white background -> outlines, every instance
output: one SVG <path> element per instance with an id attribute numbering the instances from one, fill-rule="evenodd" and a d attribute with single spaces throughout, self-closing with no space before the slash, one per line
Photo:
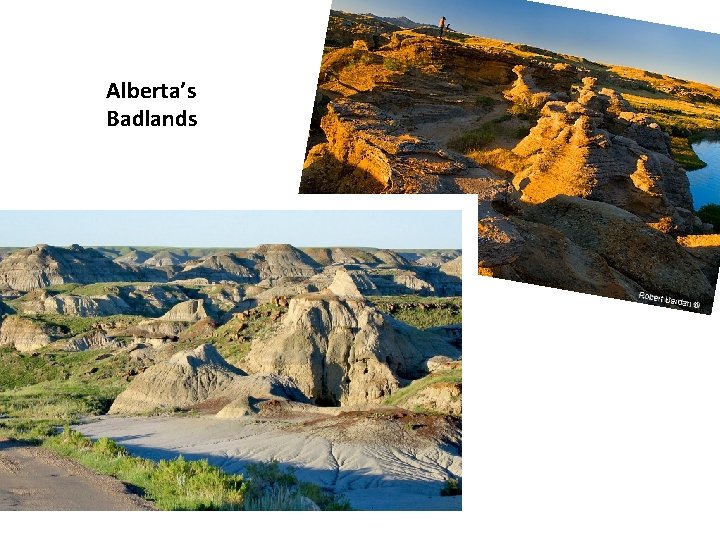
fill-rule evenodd
<path id="1" fill-rule="evenodd" d="M 393 537 L 409 535 L 440 538 L 716 538 L 720 533 L 720 362 L 717 337 L 719 315 L 710 317 L 475 276 L 475 212 L 472 197 L 296 197 L 330 1 L 245 3 L 218 1 L 35 1 L 3 3 L 0 9 L 0 108 L 0 208 L 27 209 L 66 208 L 110 209 L 463 208 L 465 263 L 464 512 L 452 515 L 432 513 L 257 516 L 241 514 L 99 516 L 2 515 L 2 534 L 46 528 L 62 539 L 90 530 L 108 539 L 173 532 L 183 537 L 219 535 L 318 538 Z M 710 2 L 602 2 L 603 10 L 632 16 L 640 4 L 643 18 L 720 31 L 720 20 Z M 105 114 L 112 104 L 122 111 L 147 108 L 163 112 L 187 110 L 199 117 L 196 128 L 107 128 Z M 157 102 L 104 99 L 109 83 L 125 80 L 149 85 L 184 81 L 198 88 L 197 99 Z M 574 0 L 574 7 L 594 6 L 597 2 Z"/>

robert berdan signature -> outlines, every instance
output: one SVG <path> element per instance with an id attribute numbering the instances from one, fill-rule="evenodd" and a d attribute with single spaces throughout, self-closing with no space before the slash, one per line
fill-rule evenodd
<path id="1" fill-rule="evenodd" d="M 660 296 L 651 294 L 644 292 L 639 292 L 639 299 L 657 303 L 689 308 L 690 307 L 695 309 L 699 309 L 701 305 L 700 302 L 693 302 L 683 299 L 678 299 L 667 296 Z"/>

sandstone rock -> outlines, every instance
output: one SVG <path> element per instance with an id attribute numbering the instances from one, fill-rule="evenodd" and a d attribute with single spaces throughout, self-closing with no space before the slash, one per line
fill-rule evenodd
<path id="1" fill-rule="evenodd" d="M 446 356 L 435 356 L 427 360 L 426 366 L 429 373 L 435 373 L 439 372 L 448 371 L 460 367 L 461 363 L 454 359 Z"/>
<path id="2" fill-rule="evenodd" d="M 103 288 L 107 291 L 103 294 L 84 295 L 74 294 L 51 294 L 44 290 L 35 290 L 23 296 L 18 305 L 18 309 L 21 313 L 32 314 L 52 314 L 69 315 L 85 317 L 102 317 L 121 314 L 153 316 L 163 313 L 179 302 L 187 300 L 187 296 L 177 287 L 152 284 L 112 284 Z"/>
<path id="3" fill-rule="evenodd" d="M 316 402 L 349 405 L 380 401 L 398 387 L 401 380 L 420 376 L 425 370 L 424 361 L 437 354 L 458 355 L 457 351 L 436 336 L 419 331 L 382 314 L 360 298 L 340 298 L 328 292 L 295 297 L 291 300 L 288 312 L 273 335 L 267 338 L 255 340 L 243 364 L 250 373 L 274 373 L 292 377 L 302 392 Z"/>
<path id="4" fill-rule="evenodd" d="M 329 141 L 312 149 L 305 162 L 301 192 L 354 193 L 364 192 L 377 193 L 478 193 L 488 181 L 493 180 L 493 175 L 462 156 L 442 149 L 435 143 L 409 134 L 393 117 L 375 106 L 346 99 L 332 101 L 328 107 L 328 114 L 322 119 L 321 126 Z"/>
<path id="5" fill-rule="evenodd" d="M 207 317 L 198 321 L 178 334 L 179 341 L 188 341 L 208 337 L 212 335 L 219 325 L 211 318 Z"/>
<path id="6" fill-rule="evenodd" d="M 594 78 L 586 78 L 577 100 L 569 103 L 553 101 L 546 104 L 536 127 L 513 149 L 514 153 L 526 159 L 527 167 L 515 176 L 514 185 L 522 194 L 522 200 L 539 203 L 561 194 L 582 197 L 612 204 L 634 213 L 649 223 L 664 221 L 672 224 L 668 228 L 687 231 L 700 224 L 692 213 L 692 200 L 686 173 L 673 159 L 670 153 L 669 138 L 649 117 L 634 112 L 628 103 L 615 91 L 607 89 L 596 91 Z"/>
<path id="7" fill-rule="evenodd" d="M 216 415 L 221 418 L 235 418 L 259 413 L 262 403 L 269 400 L 277 400 L 302 404 L 309 404 L 309 400 L 304 396 L 292 379 L 277 375 L 250 375 L 238 378 L 221 394 L 220 399 L 226 399 L 230 401 Z"/>
<path id="8" fill-rule="evenodd" d="M 358 249 L 340 248 L 333 248 L 331 251 L 331 259 L 333 264 L 374 264 L 378 262 L 374 255 L 366 251 Z"/>
<path id="9" fill-rule="evenodd" d="M 420 409 L 433 411 L 456 416 L 462 415 L 462 386 L 460 383 L 440 382 L 436 382 L 430 384 L 423 388 L 401 403 L 401 406 L 410 410 Z"/>
<path id="10" fill-rule="evenodd" d="M 189 300 L 178 304 L 177 304 L 161 317 L 160 320 L 166 321 L 187 322 L 194 323 L 208 317 L 204 304 L 204 300 Z"/>
<path id="11" fill-rule="evenodd" d="M 82 317 L 91 317 L 106 316 L 132 313 L 131 309 L 125 301 L 118 297 L 101 296 L 97 297 L 87 297 L 59 294 L 46 299 L 44 303 L 44 310 L 38 313 L 53 313 L 65 315 L 72 315 Z"/>
<path id="12" fill-rule="evenodd" d="M 66 341 L 58 342 L 52 345 L 57 346 L 60 350 L 69 351 L 80 351 L 106 349 L 117 349 L 123 345 L 114 339 L 109 337 L 103 332 L 92 332 L 90 333 L 72 338 Z"/>
<path id="13" fill-rule="evenodd" d="M 530 220 L 550 226 L 575 244 L 606 260 L 608 266 L 638 285 L 644 291 L 660 295 L 667 295 L 711 305 L 714 297 L 714 289 L 703 272 L 702 266 L 671 237 L 655 230 L 645 224 L 636 216 L 612 205 L 565 196 L 560 196 L 530 208 L 525 214 Z M 586 269 L 601 268 L 598 263 Z"/>
<path id="14" fill-rule="evenodd" d="M 684 237 L 678 237 L 677 241 L 681 245 L 701 262 L 708 280 L 713 284 L 717 284 L 718 274 L 718 270 L 720 267 L 720 234 L 708 234 L 704 235 L 692 235 Z"/>
<path id="15" fill-rule="evenodd" d="M 175 276 L 176 279 L 184 280 L 191 279 L 206 279 L 210 282 L 217 282 L 225 280 L 240 283 L 252 283 L 257 281 L 258 275 L 254 268 L 254 261 L 243 258 L 235 254 L 228 253 L 208 256 L 200 259 L 188 261 L 183 267 L 182 271 Z"/>
<path id="16" fill-rule="evenodd" d="M 310 277 L 316 274 L 320 269 L 319 265 L 306 254 L 289 244 L 264 244 L 247 252 L 258 261 L 255 267 L 261 280 L 268 280 L 272 286 L 276 280 L 291 277 Z"/>
<path id="17" fill-rule="evenodd" d="M 260 287 L 246 290 L 246 293 L 249 299 L 255 300 L 255 303 L 260 304 L 271 302 L 273 298 L 284 297 L 290 297 L 311 292 L 317 292 L 318 288 L 306 278 L 286 278 L 265 281 L 264 285 L 275 284 L 266 288 Z"/>
<path id="18" fill-rule="evenodd" d="M 548 226 L 514 218 L 513 223 L 523 239 L 516 256 L 506 264 L 493 267 L 481 265 L 478 270 L 480 274 L 533 284 L 548 286 L 579 292 L 629 300 L 637 297 L 640 287 L 614 270 L 602 257 L 590 250 L 577 245 L 557 230 Z M 548 253 L 553 253 L 552 257 L 548 257 Z"/>
<path id="19" fill-rule="evenodd" d="M 144 251 L 138 250 L 132 250 L 124 255 L 114 258 L 115 262 L 126 265 L 138 266 L 142 264 L 152 256 L 152 254 Z"/>
<path id="20" fill-rule="evenodd" d="M 460 254 L 454 251 L 449 251 L 447 252 L 435 252 L 423 255 L 415 260 L 413 264 L 417 266 L 434 267 L 440 267 L 444 264 L 449 262 L 460 255 Z"/>
<path id="21" fill-rule="evenodd" d="M 328 291 L 337 296 L 362 299 L 363 297 L 353 279 L 350 275 L 344 268 L 340 268 L 335 274 L 332 282 L 328 288 Z"/>
<path id="22" fill-rule="evenodd" d="M 126 390 L 118 396 L 109 410 L 109 414 L 131 415 L 136 414 L 146 414 L 159 409 L 189 408 L 226 389 L 242 373 L 226 362 L 218 352 L 210 345 L 202 345 L 192 351 L 181 351 L 172 356 L 170 360 L 153 365 L 135 378 Z"/>
<path id="23" fill-rule="evenodd" d="M 65 248 L 43 245 L 39 245 L 32 248 L 15 251 L 0 262 L 0 285 L 19 291 L 28 291 L 48 286 L 69 283 L 85 284 L 102 282 L 133 281 L 138 278 L 138 274 L 120 266 L 96 250 L 75 245 Z"/>
<path id="24" fill-rule="evenodd" d="M 190 257 L 165 250 L 156 253 L 149 257 L 142 263 L 144 266 L 165 267 L 174 267 L 183 265 L 190 260 Z"/>
<path id="25" fill-rule="evenodd" d="M 440 266 L 440 270 L 444 273 L 448 275 L 453 276 L 460 278 L 462 277 L 462 256 L 460 256 L 447 262 Z"/>
<path id="26" fill-rule="evenodd" d="M 58 327 L 49 325 L 23 317 L 15 315 L 9 315 L 3 319 L 0 329 L 0 346 L 5 346 L 10 345 L 20 352 L 29 352 L 37 350 L 49 345 L 53 341 L 66 336 Z"/>
<path id="27" fill-rule="evenodd" d="M 176 340 L 185 331 L 191 326 L 189 322 L 163 320 L 158 319 L 141 320 L 137 325 L 115 330 L 107 332 L 113 337 L 130 336 L 141 339 L 152 340 L 160 340 L 155 343 L 161 344 L 166 340 Z"/>
<path id="28" fill-rule="evenodd" d="M 388 266 L 396 268 L 401 268 L 408 267 L 409 263 L 401 254 L 396 252 L 392 250 L 382 249 L 384 250 L 378 250 L 373 255 L 383 263 Z"/>
<path id="29" fill-rule="evenodd" d="M 515 104 L 528 109 L 538 109 L 551 99 L 551 93 L 547 91 L 542 91 L 538 89 L 532 76 L 531 71 L 527 66 L 521 64 L 514 67 L 512 71 L 516 74 L 517 79 L 513 84 L 511 88 L 503 93 L 504 97 Z"/>
<path id="30" fill-rule="evenodd" d="M 389 274 L 371 275 L 370 278 L 377 289 L 379 294 L 384 295 L 391 295 L 412 293 L 427 294 L 431 294 L 435 292 L 434 285 L 417 272 L 412 270 L 400 270 Z"/>

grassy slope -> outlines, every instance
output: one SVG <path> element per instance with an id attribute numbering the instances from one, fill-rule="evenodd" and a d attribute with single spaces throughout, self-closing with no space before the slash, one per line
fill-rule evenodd
<path id="1" fill-rule="evenodd" d="M 421 329 L 461 323 L 462 315 L 462 297 L 450 297 L 446 298 L 414 296 L 409 294 L 408 296 L 372 297 L 372 301 L 378 309 L 393 316 L 394 318 Z"/>
<path id="2" fill-rule="evenodd" d="M 443 372 L 436 373 L 428 375 L 420 379 L 414 381 L 410 384 L 394 393 L 386 400 L 385 404 L 393 406 L 402 406 L 426 387 L 436 383 L 462 383 L 462 369 L 458 368 Z"/>

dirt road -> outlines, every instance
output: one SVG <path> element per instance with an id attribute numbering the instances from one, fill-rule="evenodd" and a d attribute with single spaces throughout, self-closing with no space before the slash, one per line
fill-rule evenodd
<path id="1" fill-rule="evenodd" d="M 69 460 L 59 457 L 45 449 L 5 440 L 0 440 L 0 511 L 11 510 L 149 510 L 153 509 L 152 505 L 140 497 L 131 493 L 122 482 L 112 478 L 99 475 Z"/>

